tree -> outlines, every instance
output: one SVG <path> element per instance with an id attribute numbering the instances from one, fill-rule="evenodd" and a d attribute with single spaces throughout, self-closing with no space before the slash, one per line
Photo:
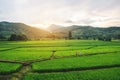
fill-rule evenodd
<path id="1" fill-rule="evenodd" d="M 2 35 L 0 35 L 0 40 L 5 40 L 7 38 Z"/>
<path id="2" fill-rule="evenodd" d="M 100 36 L 99 35 L 98 40 L 105 41 L 111 41 L 113 39 L 109 36 L 108 35 L 104 36 Z"/>
<path id="3" fill-rule="evenodd" d="M 18 40 L 23 41 L 24 41 L 28 40 L 27 36 L 23 34 L 17 36 Z"/>
<path id="4" fill-rule="evenodd" d="M 11 41 L 24 41 L 28 40 L 27 36 L 23 34 L 18 35 L 14 34 L 12 34 L 8 40 Z"/>
<path id="5" fill-rule="evenodd" d="M 69 39 L 72 39 L 72 33 L 73 32 L 69 31 L 68 36 Z"/>
<path id="6" fill-rule="evenodd" d="M 112 40 L 110 36 L 106 36 L 105 39 L 105 41 L 111 41 Z"/>
<path id="7" fill-rule="evenodd" d="M 16 34 L 12 34 L 8 40 L 13 41 L 17 41 L 17 35 Z"/>

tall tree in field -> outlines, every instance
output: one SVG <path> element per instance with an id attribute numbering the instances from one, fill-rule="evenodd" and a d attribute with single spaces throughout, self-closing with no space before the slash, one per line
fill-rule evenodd
<path id="1" fill-rule="evenodd" d="M 72 31 L 69 31 L 68 36 L 69 39 L 72 39 Z"/>

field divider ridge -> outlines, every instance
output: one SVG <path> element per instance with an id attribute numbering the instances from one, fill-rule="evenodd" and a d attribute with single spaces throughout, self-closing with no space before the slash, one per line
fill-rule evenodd
<path id="1" fill-rule="evenodd" d="M 67 72 L 80 71 L 84 71 L 93 70 L 106 69 L 111 68 L 120 67 L 120 64 L 116 64 L 112 65 L 107 65 L 97 66 L 89 67 L 75 68 L 63 69 L 49 70 L 35 70 L 31 72 L 33 73 L 50 73 L 63 72 Z"/>

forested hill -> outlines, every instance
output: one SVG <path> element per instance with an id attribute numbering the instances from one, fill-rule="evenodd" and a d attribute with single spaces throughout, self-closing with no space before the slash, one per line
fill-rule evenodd
<path id="1" fill-rule="evenodd" d="M 52 26 L 48 27 L 49 31 L 47 29 L 47 31 L 34 27 L 32 27 L 22 23 L 18 23 L 4 22 L 0 22 L 0 40 L 5 39 L 7 39 L 13 34 L 19 35 L 22 34 L 26 35 L 29 40 L 38 40 L 44 38 L 60 39 L 71 39 L 69 38 L 74 39 L 100 39 L 98 38 L 102 39 L 100 38 L 104 39 L 105 37 L 113 39 L 120 39 L 120 27 L 116 27 L 102 28 L 87 26 L 83 26 L 75 25 L 67 27 L 63 27 L 58 25 L 50 25 Z"/>
<path id="2" fill-rule="evenodd" d="M 63 27 L 55 25 L 52 25 L 49 27 L 50 31 L 54 33 L 65 37 L 65 34 L 67 38 L 68 32 L 71 32 L 72 38 L 75 39 L 97 39 L 99 37 L 107 37 L 105 36 L 110 37 L 114 39 L 120 39 L 120 27 L 114 27 L 102 28 L 98 27 L 84 26 L 75 25 L 67 27 Z"/>
<path id="3" fill-rule="evenodd" d="M 0 37 L 3 38 L 8 38 L 13 34 L 19 34 L 17 35 L 22 34 L 26 35 L 29 39 L 31 39 L 35 40 L 40 39 L 47 36 L 47 35 L 50 33 L 46 31 L 38 28 L 32 27 L 22 23 L 18 23 L 4 22 L 0 22 Z"/>

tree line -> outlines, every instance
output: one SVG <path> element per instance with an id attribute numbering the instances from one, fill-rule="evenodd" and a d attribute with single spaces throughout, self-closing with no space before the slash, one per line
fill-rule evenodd
<path id="1" fill-rule="evenodd" d="M 48 39 L 54 39 L 52 40 L 59 39 L 64 39 L 73 40 L 71 39 L 75 40 L 73 39 L 84 40 L 94 40 L 107 41 L 111 41 L 112 39 L 116 39 L 120 40 L 120 35 L 114 35 L 116 36 L 104 34 L 105 35 L 90 35 L 92 34 L 86 35 L 84 35 L 86 34 L 77 36 L 73 35 L 73 33 L 74 32 L 70 31 L 66 34 L 64 34 L 64 36 L 59 34 L 57 35 L 56 33 L 52 33 L 45 37 Z M 4 40 L 13 41 L 26 41 L 31 39 L 28 39 L 27 35 L 23 34 L 10 34 L 12 35 L 8 38 L 4 37 L 5 36 L 0 35 L 0 40 Z"/>
<path id="2" fill-rule="evenodd" d="M 19 35 L 13 34 L 7 39 L 10 41 L 27 41 L 28 39 L 26 35 L 22 34 L 17 34 Z"/>

